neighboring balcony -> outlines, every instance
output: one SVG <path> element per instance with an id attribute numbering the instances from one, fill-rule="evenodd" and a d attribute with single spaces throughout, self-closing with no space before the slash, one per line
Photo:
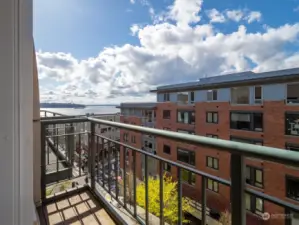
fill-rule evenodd
<path id="1" fill-rule="evenodd" d="M 78 117 L 68 116 L 41 118 L 41 205 L 38 209 L 41 224 L 184 224 L 187 220 L 192 224 L 220 224 L 213 215 L 213 210 L 209 207 L 211 195 L 216 203 L 221 196 L 217 192 L 221 184 L 227 188 L 230 194 L 227 218 L 231 220 L 233 225 L 245 225 L 249 212 L 254 213 L 246 201 L 248 195 L 272 204 L 278 205 L 290 213 L 299 211 L 299 206 L 276 196 L 271 196 L 247 185 L 247 176 L 244 157 L 253 157 L 293 166 L 299 165 L 299 153 L 272 148 L 216 139 L 194 135 L 131 125 L 83 116 Z M 179 160 L 175 162 L 107 137 L 95 131 L 98 124 L 128 130 L 191 145 L 212 147 L 231 153 L 230 160 L 231 180 L 226 180 L 214 175 L 198 170 L 193 165 L 187 166 L 191 156 L 187 151 L 181 151 Z M 262 212 L 255 215 L 259 220 L 261 225 L 268 214 Z M 80 128 L 82 123 L 89 123 L 90 131 L 82 132 Z M 155 161 L 157 166 L 156 174 L 150 174 L 152 165 L 151 161 Z M 218 169 L 218 163 L 211 158 L 208 166 Z M 168 194 L 171 182 L 175 182 L 170 195 Z M 295 190 L 287 192 L 297 198 Z M 140 166 L 143 176 L 139 180 Z M 292 181 L 287 188 L 297 184 Z M 258 210 L 259 204 L 257 203 L 253 206 Z M 86 144 L 82 144 L 83 140 L 87 140 Z M 198 199 L 192 199 L 193 194 Z M 193 190 L 192 185 L 197 185 Z"/>

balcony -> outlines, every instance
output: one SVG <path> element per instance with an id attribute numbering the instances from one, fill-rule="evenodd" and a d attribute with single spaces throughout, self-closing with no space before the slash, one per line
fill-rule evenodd
<path id="1" fill-rule="evenodd" d="M 230 203 L 228 209 L 232 225 L 239 225 L 250 224 L 248 208 L 245 201 L 245 195 L 249 195 L 262 200 L 267 204 L 274 204 L 282 208 L 285 213 L 299 212 L 299 205 L 282 197 L 271 196 L 256 188 L 246 185 L 245 157 L 251 157 L 282 164 L 294 166 L 299 165 L 299 153 L 267 147 L 222 140 L 187 134 L 132 125 L 84 116 L 58 116 L 41 118 L 41 205 L 38 209 L 41 224 L 166 224 L 184 224 L 185 220 L 193 221 L 188 219 L 190 214 L 198 220 L 192 224 L 220 224 L 214 216 L 211 207 L 211 200 L 221 205 L 220 194 L 215 193 L 214 185 L 215 181 L 218 188 L 227 188 L 231 196 L 226 200 Z M 226 179 L 201 171 L 190 165 L 161 157 L 131 146 L 120 141 L 110 139 L 95 131 L 98 124 L 154 136 L 190 145 L 211 147 L 230 153 L 230 179 Z M 173 223 L 167 214 L 168 200 L 165 196 L 166 181 L 168 177 L 177 182 L 176 190 L 177 201 L 174 206 L 176 215 Z M 252 224 L 263 224 L 269 214 L 265 211 L 253 216 L 255 220 Z M 82 132 L 79 128 L 81 123 L 88 123 L 91 130 Z M 144 204 L 140 203 L 140 194 L 138 190 L 142 186 L 144 187 Z M 155 180 L 159 183 L 155 198 L 151 184 Z M 157 166 L 157 174 L 150 174 L 153 164 Z M 185 198 L 190 205 L 189 212 L 185 210 Z M 159 206 L 154 210 L 151 204 Z M 287 216 L 285 224 L 290 224 Z M 192 200 L 192 195 L 197 197 Z M 194 184 L 196 188 L 191 189 Z M 87 140 L 84 145 L 83 140 Z M 150 163 L 154 160 L 155 164 Z"/>

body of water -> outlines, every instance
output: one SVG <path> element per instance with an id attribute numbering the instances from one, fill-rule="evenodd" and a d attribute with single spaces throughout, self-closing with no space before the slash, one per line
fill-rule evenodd
<path id="1" fill-rule="evenodd" d="M 110 114 L 119 113 L 120 111 L 121 110 L 117 108 L 114 106 L 88 106 L 85 108 L 80 109 L 66 108 L 41 108 L 41 110 L 45 110 L 49 111 L 63 114 L 68 115 L 85 115 L 86 113 L 103 114 Z"/>

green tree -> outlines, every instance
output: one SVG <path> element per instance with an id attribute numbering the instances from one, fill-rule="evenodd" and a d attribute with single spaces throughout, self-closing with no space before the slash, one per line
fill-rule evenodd
<path id="1" fill-rule="evenodd" d="M 170 224 L 176 224 L 178 220 L 178 201 L 177 182 L 172 181 L 172 178 L 164 175 L 163 180 L 163 195 L 164 205 L 163 212 L 166 223 L 167 222 Z M 158 217 L 160 216 L 160 180 L 151 177 L 148 179 L 149 207 L 149 212 Z M 143 182 L 137 186 L 137 203 L 140 207 L 145 208 L 145 183 Z M 189 199 L 182 197 L 182 208 L 183 212 L 191 211 L 190 201 Z M 183 222 L 190 222 L 184 218 L 183 218 Z"/>

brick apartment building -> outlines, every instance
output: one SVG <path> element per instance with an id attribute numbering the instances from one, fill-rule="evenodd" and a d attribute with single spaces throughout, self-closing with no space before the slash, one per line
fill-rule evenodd
<path id="1" fill-rule="evenodd" d="M 248 72 L 203 78 L 198 81 L 174 85 L 162 86 L 151 92 L 157 93 L 157 103 L 121 103 L 121 122 L 139 125 L 143 125 L 142 120 L 146 108 L 151 108 L 155 128 L 209 137 L 280 148 L 292 151 L 299 151 L 299 68 L 278 71 L 259 73 Z M 299 167 L 291 167 L 280 164 L 254 159 L 246 158 L 246 182 L 252 188 L 293 203 L 299 203 Z M 216 149 L 179 143 L 162 138 L 156 137 L 153 144 L 155 153 L 162 157 L 195 167 L 202 171 L 229 180 L 230 178 L 230 154 Z M 285 210 L 281 207 L 246 194 L 246 207 L 248 211 L 247 224 L 282 224 L 291 225 L 298 224 L 299 219 L 294 218 L 286 222 L 282 219 L 264 221 L 260 218 L 263 212 L 285 214 Z M 229 188 L 209 179 L 207 187 L 207 205 L 212 211 L 220 212 L 229 208 L 230 202 Z M 184 181 L 183 194 L 199 202 L 201 195 L 201 179 L 193 174 L 186 171 L 183 175 Z M 140 134 L 121 130 L 121 142 L 126 140 L 128 144 L 138 148 L 144 147 L 144 137 Z M 164 169 L 170 173 L 174 179 L 177 174 L 176 169 L 164 164 Z M 142 161 L 139 157 L 136 165 L 142 168 Z M 128 155 L 128 161 L 132 160 L 132 156 Z M 142 174 L 137 175 L 142 178 Z"/>

